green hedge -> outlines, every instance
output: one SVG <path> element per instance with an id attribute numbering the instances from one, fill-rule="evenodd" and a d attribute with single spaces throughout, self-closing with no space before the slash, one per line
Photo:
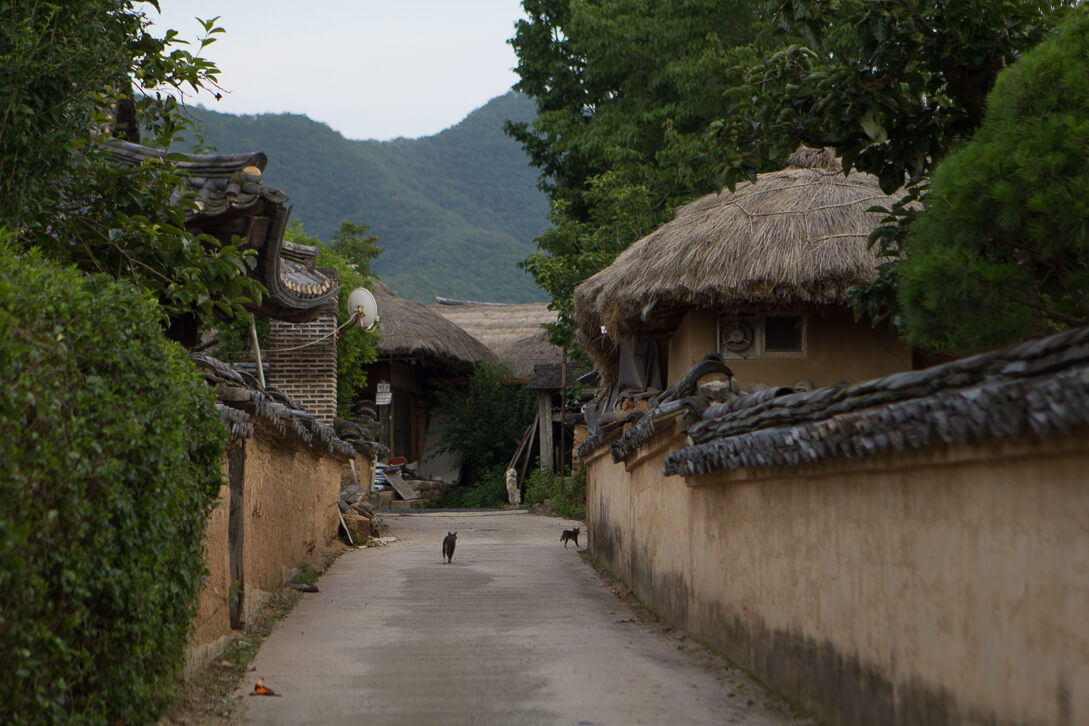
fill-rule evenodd
<path id="1" fill-rule="evenodd" d="M 215 411 L 213 396 L 180 347 L 162 337 L 158 305 L 129 285 L 52 266 L 35 254 L 15 256 L 0 235 L 0 723 L 150 723 L 167 705 L 175 676 L 184 660 L 184 650 L 205 569 L 201 553 L 204 525 L 220 483 L 225 434 Z"/>

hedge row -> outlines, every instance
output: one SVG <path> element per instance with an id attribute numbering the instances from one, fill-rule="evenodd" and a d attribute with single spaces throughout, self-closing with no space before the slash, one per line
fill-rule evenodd
<path id="1" fill-rule="evenodd" d="M 181 664 L 204 568 L 202 550 L 203 526 L 220 484 L 225 432 L 217 417 L 212 393 L 192 367 L 182 349 L 162 336 L 158 305 L 130 285 L 53 266 L 34 254 L 18 256 L 0 239 L 0 723 L 152 723 L 167 705 L 175 676 Z"/>

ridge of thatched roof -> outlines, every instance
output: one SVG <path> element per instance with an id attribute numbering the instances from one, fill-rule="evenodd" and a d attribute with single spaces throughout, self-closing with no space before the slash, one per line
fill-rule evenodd
<path id="1" fill-rule="evenodd" d="M 575 293 L 575 311 L 581 342 L 597 355 L 638 327 L 641 314 L 652 307 L 658 310 L 694 307 L 721 309 L 742 305 L 841 304 L 847 289 L 875 277 L 877 260 L 868 243 L 869 235 L 880 222 L 882 214 L 868 211 L 871 207 L 890 207 L 897 199 L 882 192 L 875 176 L 855 171 L 845 176 L 838 160 L 829 150 L 800 148 L 783 170 L 759 175 L 755 183 L 743 182 L 732 193 L 726 190 L 706 195 L 679 209 L 674 219 L 628 247 L 611 265 L 580 284 Z M 608 341 L 599 333 L 603 324 L 608 332 Z"/>
<path id="2" fill-rule="evenodd" d="M 456 325 L 490 348 L 501 361 L 510 365 L 517 379 L 527 380 L 531 377 L 535 363 L 559 363 L 562 359 L 562 350 L 549 342 L 547 332 L 542 328 L 542 324 L 555 322 L 558 314 L 548 309 L 548 303 L 498 303 L 470 301 L 453 301 L 442 298 L 436 298 L 438 304 L 427 307 Z"/>
<path id="3" fill-rule="evenodd" d="M 378 350 L 380 357 L 408 358 L 425 357 L 442 365 L 465 369 L 482 360 L 496 360 L 496 356 L 487 346 L 460 327 L 421 303 L 400 297 L 384 284 L 378 281 L 373 291 L 378 306 L 380 339 Z"/>

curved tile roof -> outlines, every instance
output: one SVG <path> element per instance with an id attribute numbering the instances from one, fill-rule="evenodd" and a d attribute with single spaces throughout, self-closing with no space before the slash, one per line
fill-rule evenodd
<path id="1" fill-rule="evenodd" d="M 243 238 L 242 247 L 257 250 L 258 263 L 250 275 L 264 284 L 267 291 L 260 307 L 254 310 L 258 315 L 299 323 L 314 318 L 323 304 L 335 298 L 340 289 L 336 279 L 313 265 L 318 248 L 286 242 L 283 237 L 290 211 L 289 199 L 283 191 L 267 186 L 262 179 L 267 158 L 262 152 L 234 154 L 189 155 L 186 160 L 176 162 L 178 169 L 186 175 L 189 189 L 197 195 L 197 209 L 187 215 L 187 227 L 194 232 L 208 234 L 228 245 L 235 234 Z M 132 167 L 151 159 L 165 159 L 166 151 L 115 139 L 108 142 L 109 152 L 115 163 Z"/>
<path id="2" fill-rule="evenodd" d="M 1089 428 L 1089 326 L 922 370 L 895 374 L 859 384 L 770 397 L 747 406 L 733 402 L 707 408 L 700 421 L 687 430 L 693 444 L 668 455 L 665 465 L 666 475 L 700 475 L 722 470 L 806 464 L 836 457 L 866 457 L 885 452 L 1029 436 L 1040 438 Z"/>

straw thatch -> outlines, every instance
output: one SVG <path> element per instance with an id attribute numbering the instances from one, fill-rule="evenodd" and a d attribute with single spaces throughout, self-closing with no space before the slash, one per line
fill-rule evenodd
<path id="1" fill-rule="evenodd" d="M 876 177 L 862 173 L 843 174 L 841 165 L 829 150 L 800 148 L 783 170 L 760 175 L 754 183 L 742 183 L 731 193 L 725 190 L 701 198 L 680 209 L 674 219 L 630 246 L 610 266 L 583 282 L 575 291 L 575 310 L 581 342 L 598 361 L 610 358 L 617 342 L 640 326 L 641 314 L 657 315 L 692 307 L 720 310 L 755 305 L 840 304 L 848 288 L 874 278 L 877 260 L 866 242 L 883 215 L 866 210 L 876 206 L 890 207 L 896 199 L 881 192 Z"/>
<path id="2" fill-rule="evenodd" d="M 480 360 L 497 360 L 489 348 L 464 330 L 420 303 L 401 298 L 380 281 L 373 291 L 377 304 L 380 319 L 379 328 L 381 338 L 378 348 L 380 358 L 411 359 L 424 359 L 441 366 L 464 371 Z"/>
<path id="3" fill-rule="evenodd" d="M 459 301 L 437 298 L 437 304 L 428 308 L 462 328 L 491 349 L 499 359 L 511 367 L 516 379 L 526 381 L 532 376 L 534 365 L 541 363 L 561 363 L 563 351 L 549 342 L 547 333 L 541 326 L 545 323 L 554 323 L 557 318 L 556 312 L 548 310 L 548 303 L 534 303 L 514 304 Z"/>

